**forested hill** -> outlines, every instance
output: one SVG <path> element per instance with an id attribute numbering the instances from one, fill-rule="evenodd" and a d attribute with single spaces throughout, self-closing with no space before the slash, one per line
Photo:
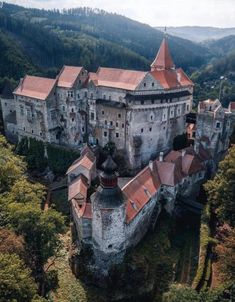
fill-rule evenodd
<path id="1" fill-rule="evenodd" d="M 214 59 L 211 63 L 195 72 L 192 76 L 192 80 L 196 83 L 194 97 L 196 102 L 209 98 L 218 98 L 220 93 L 220 87 L 221 89 L 221 100 L 224 106 L 227 106 L 230 101 L 235 101 L 235 50 L 219 59 Z"/>
<path id="2" fill-rule="evenodd" d="M 82 65 L 86 68 L 93 71 L 100 65 L 104 66 L 147 70 L 151 62 L 155 56 L 163 37 L 162 33 L 149 26 L 129 19 L 120 15 L 107 13 L 103 11 L 86 8 L 73 9 L 61 12 L 57 10 L 52 11 L 48 11 L 36 9 L 28 9 L 18 6 L 5 3 L 0 11 L 0 63 L 1 67 L 0 74 L 0 78 L 6 76 L 17 80 L 27 72 L 53 76 L 63 64 L 72 65 Z M 169 37 L 169 41 L 171 52 L 177 66 L 183 67 L 186 71 L 190 71 L 205 63 L 210 57 L 210 51 L 204 47 L 183 39 L 174 37 Z"/>

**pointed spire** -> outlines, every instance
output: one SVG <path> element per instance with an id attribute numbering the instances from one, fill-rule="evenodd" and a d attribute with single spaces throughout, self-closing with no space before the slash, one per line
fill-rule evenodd
<path id="1" fill-rule="evenodd" d="M 158 52 L 156 57 L 152 64 L 151 65 L 151 71 L 158 70 L 174 69 L 175 67 L 174 63 L 171 56 L 168 45 L 167 39 L 168 38 L 164 37 Z"/>

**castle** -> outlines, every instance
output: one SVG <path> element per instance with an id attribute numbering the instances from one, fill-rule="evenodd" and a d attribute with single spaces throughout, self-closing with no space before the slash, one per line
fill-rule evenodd
<path id="1" fill-rule="evenodd" d="M 164 38 L 156 57 L 151 66 L 151 70 L 147 72 L 100 67 L 96 73 L 89 73 L 82 67 L 64 66 L 56 79 L 50 79 L 26 75 L 20 82 L 14 93 L 14 99 L 2 98 L 2 107 L 6 136 L 20 140 L 23 136 L 32 137 L 47 142 L 81 149 L 82 145 L 86 143 L 103 147 L 110 142 L 114 142 L 118 151 L 122 152 L 131 169 L 139 170 L 147 164 L 151 158 L 155 158 L 162 152 L 167 152 L 172 149 L 172 143 L 175 137 L 185 132 L 186 115 L 190 112 L 192 105 L 193 84 L 180 67 L 176 69 L 170 54 L 166 37 Z"/>
<path id="2" fill-rule="evenodd" d="M 98 267 L 99 273 L 107 274 L 111 266 L 122 262 L 127 249 L 136 245 L 142 239 L 149 229 L 154 229 L 161 210 L 165 209 L 169 214 L 173 213 L 178 200 L 185 200 L 192 205 L 196 204 L 195 199 L 199 192 L 201 185 L 215 173 L 218 163 L 225 155 L 229 146 L 229 138 L 231 134 L 235 103 L 230 103 L 229 109 L 223 108 L 219 100 L 207 100 L 199 103 L 197 119 L 194 145 L 178 151 L 171 151 L 165 155 L 162 151 L 157 159 L 149 161 L 148 165 L 132 179 L 120 187 L 116 171 L 117 167 L 110 155 L 102 166 L 102 171 L 99 176 L 99 185 L 95 192 L 90 190 L 92 182 L 97 176 L 96 169 L 96 159 L 91 149 L 87 145 L 83 148 L 81 156 L 69 169 L 67 173 L 69 190 L 68 199 L 71 205 L 74 239 L 77 247 L 89 246 L 94 254 L 95 267 Z"/>

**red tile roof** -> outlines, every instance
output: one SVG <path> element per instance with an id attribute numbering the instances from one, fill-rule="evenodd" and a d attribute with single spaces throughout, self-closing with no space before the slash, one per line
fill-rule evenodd
<path id="1" fill-rule="evenodd" d="M 56 82 L 56 80 L 52 79 L 39 77 L 26 75 L 22 81 L 16 89 L 15 88 L 14 94 L 21 96 L 24 96 L 36 99 L 42 100 L 46 100 L 52 91 L 55 86 Z"/>
<path id="2" fill-rule="evenodd" d="M 82 175 L 81 175 L 73 181 L 69 186 L 68 191 L 68 201 L 72 200 L 74 198 L 79 194 L 81 195 L 83 199 L 86 199 L 87 197 L 87 192 L 88 188 L 87 179 Z"/>
<path id="3" fill-rule="evenodd" d="M 95 76 L 92 72 L 90 75 L 90 79 L 98 86 L 110 87 L 115 88 L 133 91 L 133 89 L 134 91 L 144 78 L 146 76 L 147 72 L 137 71 L 131 70 L 127 70 L 111 68 L 106 68 L 100 67 L 97 72 Z"/>
<path id="4" fill-rule="evenodd" d="M 85 154 L 85 155 L 81 157 L 72 164 L 69 168 L 66 174 L 70 173 L 75 169 L 80 166 L 82 166 L 88 169 L 89 170 L 91 170 L 93 166 L 95 160 L 93 160 L 95 159 L 90 157 L 89 153 Z"/>
<path id="5" fill-rule="evenodd" d="M 68 88 L 73 88 L 74 84 L 83 68 L 83 67 L 68 66 L 64 66 L 61 71 L 58 77 L 58 82 L 57 86 L 59 87 Z"/>
<path id="6" fill-rule="evenodd" d="M 129 223 L 140 211 L 148 202 L 152 196 L 156 193 L 159 188 L 161 184 L 156 169 L 152 171 L 148 166 L 143 170 L 125 186 L 122 190 L 124 194 L 125 194 L 127 198 L 126 213 L 126 219 Z"/>
<path id="7" fill-rule="evenodd" d="M 183 71 L 182 69 L 173 69 L 171 70 L 155 70 L 151 72 L 151 75 L 164 87 L 162 88 L 169 89 L 178 88 L 187 86 L 191 86 L 195 85 L 193 83 L 186 75 Z"/>
<path id="8" fill-rule="evenodd" d="M 159 50 L 155 59 L 151 65 L 152 70 L 161 69 L 173 69 L 175 66 L 172 59 L 169 49 L 168 45 L 167 40 L 165 37 L 162 42 Z"/>
<path id="9" fill-rule="evenodd" d="M 92 219 L 92 210 L 91 203 L 85 202 L 82 206 L 80 210 L 79 211 L 80 216 L 83 218 L 88 219 Z"/>

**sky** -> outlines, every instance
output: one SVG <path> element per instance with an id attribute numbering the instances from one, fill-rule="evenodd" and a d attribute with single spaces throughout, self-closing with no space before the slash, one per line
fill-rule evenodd
<path id="1" fill-rule="evenodd" d="M 25 6 L 49 9 L 56 8 L 60 9 L 84 6 L 103 9 L 109 12 L 118 13 L 144 23 L 146 23 L 152 26 L 182 26 L 187 25 L 192 26 L 196 25 L 201 26 L 230 27 L 235 27 L 235 0 L 6 0 L 6 2 Z"/>

